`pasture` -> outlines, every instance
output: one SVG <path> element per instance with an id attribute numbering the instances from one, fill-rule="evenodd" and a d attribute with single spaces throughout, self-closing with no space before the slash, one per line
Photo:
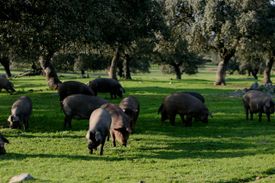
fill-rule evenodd
<path id="1" fill-rule="evenodd" d="M 127 148 L 122 146 L 112 147 L 111 141 L 105 143 L 104 155 L 100 156 L 98 151 L 91 155 L 88 151 L 85 137 L 88 120 L 72 120 L 72 130 L 63 130 L 63 119 L 64 115 L 60 108 L 57 92 L 47 89 L 45 78 L 41 76 L 14 78 L 12 80 L 17 91 L 16 95 L 10 95 L 3 90 L 0 94 L 0 132 L 9 139 L 10 144 L 6 145 L 7 154 L 0 157 L 0 182 L 6 183 L 12 176 L 26 172 L 37 178 L 33 182 L 49 182 L 53 183 L 62 182 L 68 183 L 73 182 L 131 182 L 136 183 L 142 180 L 146 183 L 157 182 L 209 182 L 217 183 L 250 182 L 275 182 L 275 119 L 273 114 L 269 123 L 263 115 L 263 120 L 260 124 L 255 116 L 254 121 L 246 121 L 240 97 L 233 97 L 229 95 L 233 91 L 250 86 L 255 81 L 246 76 L 228 75 L 227 80 L 227 86 L 214 87 L 215 69 L 211 67 L 202 68 L 200 73 L 190 76 L 183 75 L 183 80 L 171 80 L 175 75 L 163 75 L 155 69 L 149 74 L 135 74 L 132 81 L 120 81 L 126 90 L 126 96 L 133 95 L 139 99 L 141 106 L 141 110 L 137 125 L 135 134 L 130 135 Z M 205 96 L 206 104 L 213 115 L 207 125 L 200 122 L 193 122 L 193 126 L 188 128 L 183 126 L 178 116 L 176 120 L 176 126 L 172 126 L 167 122 L 161 125 L 160 117 L 157 113 L 158 108 L 164 96 L 177 91 L 196 91 Z M 20 95 L 28 95 L 33 100 L 33 112 L 30 122 L 30 129 L 25 132 L 8 128 L 6 121 L 12 104 Z M 86 83 L 95 77 L 81 79 L 78 74 L 62 74 L 61 81 L 76 80 Z M 120 99 L 111 100 L 109 94 L 99 94 L 114 104 L 119 104 Z"/>

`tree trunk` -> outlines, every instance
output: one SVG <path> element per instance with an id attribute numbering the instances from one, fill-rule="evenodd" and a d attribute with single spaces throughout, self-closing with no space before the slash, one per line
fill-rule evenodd
<path id="1" fill-rule="evenodd" d="M 227 66 L 231 58 L 234 54 L 234 51 L 233 50 L 229 51 L 225 49 L 223 49 L 220 54 L 221 60 L 218 65 L 217 69 L 215 85 L 226 85 L 225 79 L 226 75 L 226 72 Z"/>
<path id="2" fill-rule="evenodd" d="M 272 58 L 270 59 L 266 62 L 266 65 L 264 71 L 264 76 L 263 83 L 265 84 L 272 83 L 271 78 L 271 72 L 274 61 L 274 57 L 270 57 Z"/>
<path id="3" fill-rule="evenodd" d="M 83 69 L 81 69 L 81 77 L 84 78 L 85 78 L 85 70 Z"/>
<path id="4" fill-rule="evenodd" d="M 118 71 L 118 76 L 121 78 L 125 78 L 124 72 L 123 69 L 123 64 L 121 60 L 119 60 L 117 65 Z"/>
<path id="5" fill-rule="evenodd" d="M 117 63 L 119 59 L 119 47 L 117 47 L 114 53 L 114 56 L 113 56 L 110 68 L 109 75 L 110 78 L 117 80 Z"/>
<path id="6" fill-rule="evenodd" d="M 181 80 L 181 78 L 182 74 L 180 69 L 180 65 L 176 64 L 171 65 L 174 67 L 174 70 L 176 74 L 176 78 L 177 80 Z"/>
<path id="7" fill-rule="evenodd" d="M 0 58 L 0 62 L 3 66 L 6 73 L 8 77 L 11 77 L 10 66 L 10 62 L 9 57 L 3 56 L 5 57 Z"/>
<path id="8" fill-rule="evenodd" d="M 57 90 L 59 85 L 62 83 L 59 79 L 56 72 L 54 67 L 50 61 L 53 55 L 54 54 L 48 54 L 45 56 L 40 56 L 39 58 L 39 62 L 41 66 L 41 67 L 46 75 L 46 79 L 48 83 L 49 88 L 52 89 Z"/>
<path id="9" fill-rule="evenodd" d="M 125 59 L 123 63 L 125 75 L 124 73 L 125 77 L 125 79 L 127 79 L 131 80 L 133 78 L 131 78 L 130 63 L 130 56 L 127 54 L 125 54 Z"/>

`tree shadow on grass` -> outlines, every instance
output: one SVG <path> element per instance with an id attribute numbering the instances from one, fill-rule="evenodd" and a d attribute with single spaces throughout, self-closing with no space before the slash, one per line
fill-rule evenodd
<path id="1" fill-rule="evenodd" d="M 91 161 L 89 160 L 107 161 L 118 161 L 125 160 L 125 158 L 123 157 L 107 156 L 101 155 L 103 156 L 92 154 L 94 155 L 89 155 L 87 152 L 87 155 L 78 155 L 60 154 L 48 154 L 44 153 L 32 154 L 11 153 L 8 153 L 0 157 L 0 160 L 23 160 L 27 158 L 47 158 L 45 159 L 51 158 L 55 159 L 55 158 L 59 159 L 63 159 L 80 160 L 84 160 Z"/>
<path id="2" fill-rule="evenodd" d="M 43 138 L 41 139 L 46 138 L 58 138 L 56 139 L 60 138 L 62 139 L 65 138 L 73 138 L 71 139 L 79 138 L 83 138 L 86 136 L 84 135 L 67 134 L 56 134 L 50 135 L 52 134 L 47 134 L 33 135 L 29 133 L 26 133 L 22 134 L 10 134 L 5 136 L 8 137 L 12 137 L 19 138 L 17 137 L 24 138 Z"/>
<path id="3" fill-rule="evenodd" d="M 225 93 L 228 92 L 233 91 L 233 89 L 224 89 L 220 90 L 208 88 L 199 89 L 183 88 L 184 87 L 180 88 L 162 87 L 156 86 L 148 87 L 143 87 L 141 86 L 137 87 L 128 87 L 128 91 L 136 93 L 137 91 L 138 95 L 142 95 L 149 98 L 153 96 L 166 95 L 168 95 L 172 93 L 179 92 L 192 91 L 201 93 L 202 95 L 215 94 Z M 148 95 L 148 93 L 154 93 L 154 95 Z M 126 91 L 126 95 L 128 94 L 129 96 L 129 92 Z"/>

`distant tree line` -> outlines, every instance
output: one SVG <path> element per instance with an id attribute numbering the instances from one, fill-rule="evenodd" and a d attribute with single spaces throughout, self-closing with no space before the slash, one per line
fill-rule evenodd
<path id="1" fill-rule="evenodd" d="M 225 84 L 226 70 L 233 66 L 242 73 L 246 70 L 256 78 L 258 73 L 263 72 L 264 76 L 264 83 L 271 83 L 271 72 L 275 55 L 275 5 L 268 0 L 257 1 L 249 0 L 194 0 L 162 0 L 158 1 L 150 0 L 131 0 L 127 1 L 121 0 L 68 0 L 60 1 L 12 0 L 0 2 L 0 62 L 4 67 L 8 76 L 11 76 L 10 62 L 30 62 L 33 66 L 40 65 L 46 76 L 49 87 L 55 89 L 61 81 L 55 71 L 80 70 L 83 74 L 87 70 L 98 70 L 109 69 L 109 76 L 115 79 L 119 76 L 126 79 L 132 79 L 131 72 L 148 72 L 152 63 L 161 65 L 164 72 L 174 72 L 177 79 L 181 79 L 183 73 L 194 74 L 198 72 L 198 68 L 206 63 L 209 58 L 214 62 L 218 64 L 215 85 Z M 215 57 L 211 57 L 214 53 Z"/>

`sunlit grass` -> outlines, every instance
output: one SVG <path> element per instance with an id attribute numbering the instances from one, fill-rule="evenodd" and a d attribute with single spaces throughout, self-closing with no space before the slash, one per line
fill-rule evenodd
<path id="1" fill-rule="evenodd" d="M 88 153 L 85 137 L 88 120 L 72 120 L 73 130 L 64 132 L 62 128 L 64 115 L 60 108 L 56 92 L 47 89 L 45 78 L 41 76 L 16 78 L 12 79 L 18 92 L 14 95 L 10 95 L 3 90 L 0 94 L 0 132 L 10 140 L 10 144 L 6 145 L 7 154 L 0 157 L 0 182 L 8 182 L 9 178 L 17 174 L 28 172 L 36 178 L 33 182 L 138 182 L 142 180 L 146 182 L 247 182 L 251 181 L 262 182 L 274 182 L 275 166 L 275 127 L 274 118 L 269 124 L 264 117 L 262 122 L 245 120 L 243 109 L 240 98 L 228 96 L 230 92 L 250 86 L 255 81 L 245 76 L 229 75 L 227 80 L 228 86 L 213 87 L 215 76 L 213 67 L 205 67 L 200 74 L 189 76 L 184 74 L 182 81 L 174 80 L 175 75 L 165 75 L 156 70 L 149 74 L 135 74 L 132 81 L 120 80 L 126 91 L 126 95 L 135 95 L 141 103 L 141 112 L 138 120 L 136 133 L 130 136 L 128 147 L 112 147 L 111 142 L 107 142 L 104 149 L 104 155 L 100 156 L 98 152 L 92 155 Z M 176 127 L 172 126 L 167 122 L 161 125 L 157 110 L 164 96 L 177 91 L 198 91 L 206 97 L 206 103 L 215 118 L 210 119 L 208 126 L 199 122 L 194 122 L 192 128 L 185 128 L 178 117 L 176 121 Z M 33 102 L 33 112 L 30 122 L 30 129 L 26 132 L 7 128 L 6 120 L 10 112 L 10 106 L 21 95 L 30 96 Z M 77 80 L 86 83 L 98 75 L 83 79 L 76 74 L 62 74 L 61 80 Z M 118 104 L 121 99 L 111 100 L 108 93 L 99 95 L 114 103 Z M 107 76 L 103 72 L 101 76 Z"/>

